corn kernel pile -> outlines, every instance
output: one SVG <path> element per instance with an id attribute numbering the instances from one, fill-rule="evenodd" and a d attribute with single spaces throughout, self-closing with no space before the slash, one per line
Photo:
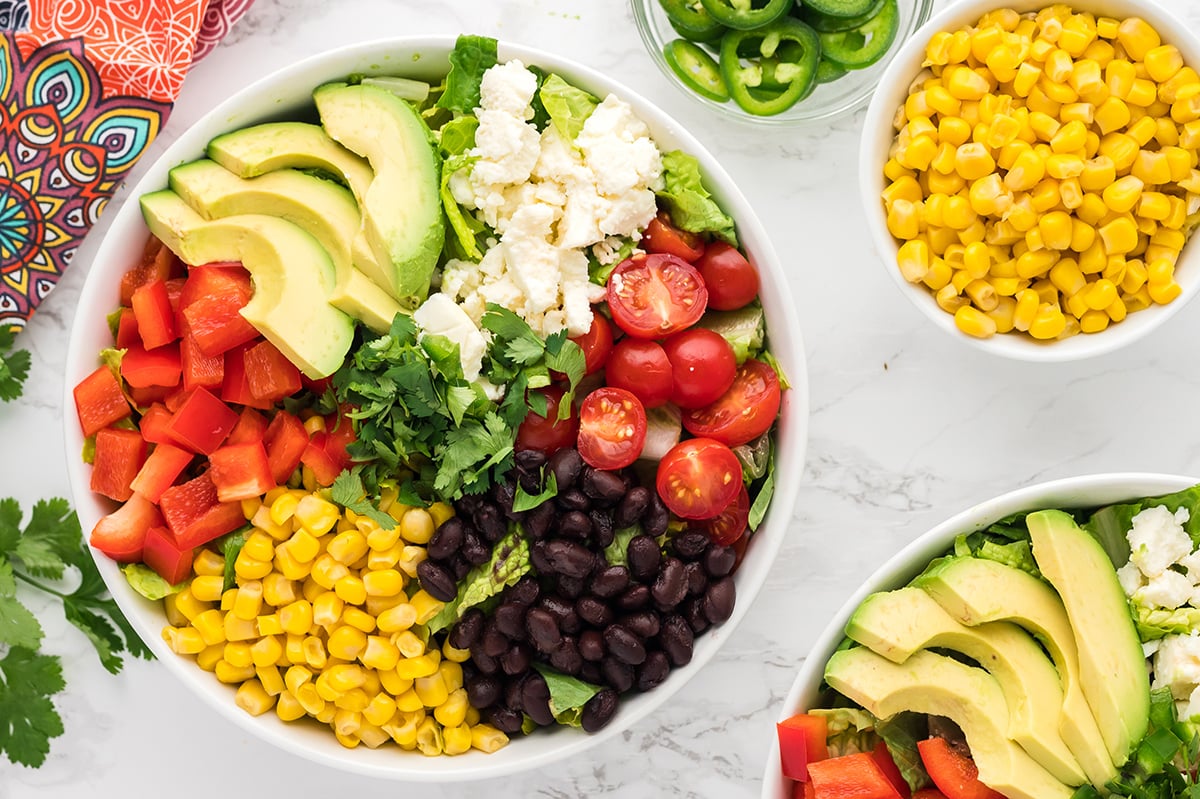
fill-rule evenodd
<path id="1" fill-rule="evenodd" d="M 901 242 L 897 263 L 906 280 L 926 285 L 964 333 L 981 338 L 1017 330 L 1042 341 L 1101 331 L 1131 312 L 1172 301 L 1182 292 L 1174 277 L 1175 263 L 1200 210 L 1200 76 L 1145 20 L 1100 18 L 1056 5 L 1025 16 L 1007 8 L 987 13 L 974 28 L 934 34 L 926 49 L 925 67 L 894 120 L 898 133 L 884 170 L 889 183 L 883 193 L 889 231 Z"/>
<path id="2" fill-rule="evenodd" d="M 252 527 L 234 563 L 237 586 L 223 592 L 225 558 L 212 549 L 198 549 L 189 586 L 164 600 L 168 622 L 162 636 L 174 652 L 189 656 L 223 683 L 238 685 L 235 703 L 253 716 L 273 710 L 282 721 L 293 721 L 308 716 L 329 725 L 342 745 L 377 747 L 390 740 L 426 755 L 460 754 L 474 748 L 491 753 L 508 743 L 507 735 L 480 720 L 464 689 L 461 663 L 469 657 L 468 651 L 432 646 L 422 625 L 442 610 L 444 605 L 419 587 L 415 571 L 437 526 L 454 512 L 447 504 L 437 504 L 427 510 L 385 500 L 382 508 L 398 522 L 392 530 L 330 502 L 320 494 L 278 486 L 259 500 L 243 502 L 243 510 Z"/>

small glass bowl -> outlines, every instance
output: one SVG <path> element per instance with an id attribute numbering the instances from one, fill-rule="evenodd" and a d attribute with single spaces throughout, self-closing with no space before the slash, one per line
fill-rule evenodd
<path id="1" fill-rule="evenodd" d="M 893 56 L 907 40 L 931 15 L 934 0 L 899 0 L 900 22 L 895 40 L 884 57 L 868 68 L 851 72 L 835 81 L 817 86 L 811 94 L 786 111 L 775 116 L 756 116 L 743 111 L 732 99 L 722 103 L 701 96 L 680 81 L 665 58 L 664 47 L 679 36 L 671 26 L 659 0 L 630 0 L 641 39 L 657 65 L 672 84 L 693 100 L 731 119 L 756 125 L 779 127 L 830 119 L 855 110 L 871 96 L 880 76 Z"/>

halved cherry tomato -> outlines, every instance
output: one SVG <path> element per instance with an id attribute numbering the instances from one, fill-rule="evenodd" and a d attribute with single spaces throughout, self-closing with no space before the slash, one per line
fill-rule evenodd
<path id="1" fill-rule="evenodd" d="M 675 256 L 664 254 L 636 255 L 624 261 L 613 270 L 607 283 L 607 301 L 615 323 L 627 334 L 641 338 L 661 338 L 689 327 L 699 320 L 707 307 L 708 293 L 700 273 L 687 262 Z"/>
<path id="2" fill-rule="evenodd" d="M 737 249 L 722 241 L 711 242 L 695 264 L 703 279 L 709 294 L 709 307 L 719 310 L 736 310 L 748 304 L 757 296 L 759 289 L 759 277 L 756 269 Z"/>
<path id="3" fill-rule="evenodd" d="M 743 487 L 742 466 L 729 447 L 713 439 L 693 438 L 680 442 L 665 455 L 658 465 L 656 483 L 658 493 L 671 512 L 684 519 L 710 519 L 729 506 Z"/>
<path id="4" fill-rule="evenodd" d="M 721 335 L 705 328 L 692 328 L 673 335 L 664 342 L 663 346 L 672 368 L 673 386 L 670 400 L 683 409 L 699 408 L 710 404 L 723 396 L 732 384 L 737 370 L 736 359 L 731 346 Z"/>
<path id="5" fill-rule="evenodd" d="M 781 400 L 781 391 L 776 371 L 761 361 L 749 359 L 738 368 L 732 385 L 720 398 L 705 407 L 686 410 L 682 416 L 683 426 L 695 436 L 709 437 L 733 447 L 749 442 L 768 430 L 779 411 Z"/>
<path id="6" fill-rule="evenodd" d="M 698 234 L 681 230 L 673 225 L 668 214 L 664 211 L 659 211 L 655 218 L 651 220 L 644 230 L 640 244 L 646 250 L 651 253 L 661 253 L 673 255 L 691 263 L 701 256 L 705 249 L 703 238 Z"/>
<path id="7" fill-rule="evenodd" d="M 1003 799 L 1003 795 L 987 786 L 978 779 L 978 769 L 972 759 L 955 751 L 944 738 L 935 737 L 921 741 L 917 745 L 922 762 L 937 788 L 950 799 Z"/>
<path id="8" fill-rule="evenodd" d="M 606 383 L 610 386 L 630 391 L 641 400 L 644 408 L 654 408 L 664 405 L 670 398 L 674 386 L 671 364 L 663 347 L 655 341 L 626 337 L 617 342 L 609 359 L 605 374 Z"/>
<path id="9" fill-rule="evenodd" d="M 750 507 L 750 502 L 747 490 L 743 485 L 740 491 L 732 502 L 713 518 L 705 521 L 703 527 L 713 542 L 722 546 L 730 546 L 748 532 L 748 522 Z"/>
<path id="10" fill-rule="evenodd" d="M 563 389 L 554 385 L 536 390 L 546 398 L 546 416 L 541 415 L 530 409 L 518 429 L 515 445 L 516 450 L 538 450 L 548 455 L 575 443 L 579 427 L 579 418 L 572 412 L 566 419 L 558 420 L 557 415 L 564 396 Z"/>
<path id="11" fill-rule="evenodd" d="M 594 468 L 607 470 L 620 469 L 633 463 L 640 455 L 645 442 L 647 421 L 644 407 L 638 397 L 631 392 L 620 388 L 604 387 L 590 393 L 581 404 L 578 443 L 579 453 L 583 460 Z"/>
<path id="12" fill-rule="evenodd" d="M 593 310 L 591 327 L 585 334 L 571 338 L 583 351 L 586 363 L 585 374 L 592 374 L 604 368 L 613 349 L 613 340 L 612 325 L 605 316 L 597 311 Z"/>

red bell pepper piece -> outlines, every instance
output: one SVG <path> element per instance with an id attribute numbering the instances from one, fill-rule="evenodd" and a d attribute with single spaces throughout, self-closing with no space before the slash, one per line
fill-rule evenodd
<path id="1" fill-rule="evenodd" d="M 777 724 L 777 734 L 779 743 L 782 769 L 784 776 L 792 780 L 807 781 L 807 764 L 828 758 L 827 737 L 827 719 L 820 715 L 811 715 L 802 713 L 793 716 Z"/>
<path id="2" fill-rule="evenodd" d="M 912 791 L 890 753 L 885 742 L 880 739 L 876 744 L 871 754 L 882 771 L 903 799 L 910 799 Z"/>
<path id="3" fill-rule="evenodd" d="M 793 788 L 792 799 L 816 799 L 816 795 L 815 790 L 811 782 L 795 782 Z"/>
<path id="4" fill-rule="evenodd" d="M 912 799 L 946 799 L 945 795 L 935 788 L 925 788 L 918 791 L 914 794 Z"/>
<path id="5" fill-rule="evenodd" d="M 138 424 L 139 429 L 144 440 L 149 443 L 159 444 L 171 442 L 172 440 L 166 430 L 166 426 L 172 415 L 163 404 L 155 402 L 151 404 L 143 414 Z"/>
<path id="6" fill-rule="evenodd" d="M 147 388 L 153 386 L 173 388 L 179 384 L 181 372 L 180 350 L 178 344 L 171 343 L 148 351 L 139 343 L 130 346 L 122 359 L 120 368 L 122 376 L 131 388 Z"/>
<path id="7" fill-rule="evenodd" d="M 175 441 L 196 452 L 210 454 L 221 445 L 238 421 L 238 414 L 205 388 L 197 388 L 187 394 L 167 425 L 167 432 Z"/>
<path id="8" fill-rule="evenodd" d="M 183 404 L 191 395 L 192 391 L 186 391 L 181 388 L 169 393 L 162 401 L 165 407 L 172 415 L 176 413 Z"/>
<path id="9" fill-rule="evenodd" d="M 273 403 L 299 391 L 302 387 L 299 369 L 294 365 L 269 341 L 263 340 L 246 350 L 243 357 L 244 368 L 251 394 L 257 399 Z"/>
<path id="10" fill-rule="evenodd" d="M 101 365 L 74 388 L 73 394 L 84 437 L 92 436 L 98 431 L 130 415 L 133 411 L 121 390 L 120 384 L 107 365 Z"/>
<path id="11" fill-rule="evenodd" d="M 150 527 L 163 524 L 163 518 L 157 506 L 135 492 L 120 508 L 99 520 L 89 538 L 90 545 L 118 562 L 137 562 L 141 560 L 145 536 Z"/>
<path id="12" fill-rule="evenodd" d="M 287 411 L 279 410 L 265 432 L 264 439 L 273 478 L 276 484 L 284 485 L 300 464 L 303 455 L 309 443 L 309 436 L 300 419 Z"/>
<path id="13" fill-rule="evenodd" d="M 258 336 L 258 331 L 240 315 L 239 311 L 250 301 L 253 291 L 248 273 L 238 265 L 206 265 L 192 268 L 180 298 L 180 312 L 202 353 L 209 356 L 219 355 Z"/>
<path id="14" fill-rule="evenodd" d="M 255 396 L 251 390 L 244 359 L 245 352 L 251 348 L 252 344 L 246 344 L 233 348 L 224 354 L 224 365 L 225 377 L 221 390 L 221 398 L 227 402 L 262 409 L 272 407 L 272 401 L 261 399 Z"/>
<path id="15" fill-rule="evenodd" d="M 161 443 L 156 446 L 138 472 L 131 485 L 132 490 L 153 502 L 159 502 L 164 492 L 173 485 L 193 459 L 193 453 L 169 443 Z"/>
<path id="16" fill-rule="evenodd" d="M 328 451 L 328 434 L 324 432 L 317 432 L 312 436 L 301 457 L 301 462 L 312 470 L 317 484 L 321 486 L 330 486 L 344 468 Z"/>
<path id="17" fill-rule="evenodd" d="M 184 325 L 183 319 L 180 313 L 180 307 L 183 288 L 186 283 L 186 277 L 175 277 L 165 281 L 170 306 L 175 317 L 176 328 L 182 336 Z"/>
<path id="18" fill-rule="evenodd" d="M 177 547 L 181 549 L 193 549 L 244 525 L 246 521 L 242 513 L 240 503 L 222 503 L 217 496 L 217 489 L 209 474 L 205 473 L 185 483 L 168 488 L 162 495 L 159 506 Z"/>
<path id="19" fill-rule="evenodd" d="M 899 799 L 899 794 L 879 767 L 872 755 L 867 753 L 855 753 L 809 763 L 808 771 L 816 799 Z"/>
<path id="20" fill-rule="evenodd" d="M 145 284 L 157 280 L 166 280 L 171 277 L 179 262 L 172 252 L 156 237 L 151 236 L 146 243 L 140 263 L 123 275 L 120 284 L 120 305 L 130 307 L 134 290 Z"/>
<path id="21" fill-rule="evenodd" d="M 127 390 L 133 404 L 138 409 L 147 408 L 155 404 L 166 404 L 174 394 L 181 393 L 176 386 L 149 386 L 141 388 L 128 386 Z"/>
<path id="22" fill-rule="evenodd" d="M 143 551 L 143 562 L 157 573 L 172 586 L 190 577 L 193 564 L 193 550 L 189 548 L 179 548 L 172 539 L 169 529 L 161 526 L 149 528 L 145 537 Z"/>
<path id="23" fill-rule="evenodd" d="M 121 308 L 116 336 L 116 346 L 120 349 L 127 349 L 134 345 L 142 346 L 142 340 L 137 325 L 136 316 L 131 308 Z"/>
<path id="24" fill-rule="evenodd" d="M 139 333 L 146 348 L 153 349 L 175 341 L 178 337 L 174 313 L 171 307 L 165 280 L 154 280 L 137 288 L 132 295 L 132 308 L 137 320 Z"/>
<path id="25" fill-rule="evenodd" d="M 269 422 L 263 414 L 251 408 L 247 407 L 242 410 L 237 423 L 227 438 L 225 443 L 229 445 L 242 444 L 263 441 Z"/>
<path id="26" fill-rule="evenodd" d="M 978 770 L 973 760 L 953 749 L 945 739 L 936 737 L 918 742 L 917 746 L 923 764 L 937 788 L 949 799 L 1003 799 L 1003 795 L 987 786 L 978 779 Z"/>
<path id="27" fill-rule="evenodd" d="M 276 485 L 264 446 L 260 441 L 222 446 L 210 455 L 211 469 L 209 474 L 216 487 L 218 499 L 223 502 L 234 502 L 261 496 Z"/>
<path id="28" fill-rule="evenodd" d="M 128 499 L 133 492 L 131 483 L 146 460 L 146 443 L 138 431 L 113 428 L 105 428 L 96 433 L 95 454 L 91 476 L 90 487 L 92 491 L 122 502 Z"/>
<path id="29" fill-rule="evenodd" d="M 325 450 L 345 469 L 354 461 L 348 451 L 348 446 L 356 442 L 357 438 L 352 421 L 347 415 L 353 408 L 348 405 L 342 405 L 338 412 L 325 417 L 328 437 Z"/>
<path id="30" fill-rule="evenodd" d="M 186 391 L 200 386 L 215 391 L 222 387 L 225 377 L 225 355 L 207 356 L 202 353 L 190 331 L 185 331 L 180 342 L 182 376 L 182 385 Z"/>

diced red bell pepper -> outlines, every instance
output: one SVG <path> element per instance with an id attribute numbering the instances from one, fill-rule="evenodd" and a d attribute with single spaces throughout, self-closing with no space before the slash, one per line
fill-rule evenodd
<path id="1" fill-rule="evenodd" d="M 180 307 L 183 288 L 186 283 L 186 277 L 175 277 L 165 281 L 170 306 L 175 317 L 176 328 L 182 336 L 184 323 L 181 320 Z"/>
<path id="2" fill-rule="evenodd" d="M 808 763 L 828 758 L 827 737 L 827 720 L 824 716 L 801 713 L 776 724 L 783 773 L 786 778 L 806 782 Z"/>
<path id="3" fill-rule="evenodd" d="M 271 342 L 263 340 L 246 350 L 243 357 L 244 368 L 251 393 L 259 400 L 274 402 L 298 392 L 302 387 L 299 369 L 288 360 Z"/>
<path id="4" fill-rule="evenodd" d="M 1003 795 L 987 786 L 979 780 L 977 767 L 971 758 L 958 753 L 944 738 L 935 737 L 918 742 L 917 746 L 923 765 L 936 786 L 949 799 L 1003 799 Z"/>
<path id="5" fill-rule="evenodd" d="M 812 783 L 807 782 L 795 782 L 793 786 L 792 799 L 816 799 L 816 795 Z"/>
<path id="6" fill-rule="evenodd" d="M 227 402 L 262 409 L 270 408 L 273 403 L 269 400 L 260 399 L 254 395 L 251 389 L 245 366 L 244 355 L 252 345 L 245 344 L 234 348 L 225 353 L 224 358 L 225 377 L 221 390 L 221 398 Z"/>
<path id="7" fill-rule="evenodd" d="M 890 753 L 885 742 L 880 739 L 876 744 L 871 754 L 882 771 L 903 799 L 910 799 L 912 791 Z"/>
<path id="8" fill-rule="evenodd" d="M 131 308 L 121 308 L 116 336 L 116 346 L 120 349 L 127 349 L 134 345 L 142 346 L 142 340 L 137 325 L 136 316 Z"/>
<path id="9" fill-rule="evenodd" d="M 309 443 L 309 436 L 300 419 L 287 411 L 279 410 L 267 428 L 264 438 L 273 479 L 276 484 L 285 484 L 300 463 L 303 455 Z"/>
<path id="10" fill-rule="evenodd" d="M 872 755 L 867 753 L 855 753 L 809 763 L 808 772 L 817 799 L 899 799 L 899 794 L 879 767 Z"/>
<path id="11" fill-rule="evenodd" d="M 92 491 L 122 502 L 128 499 L 133 492 L 131 485 L 146 459 L 146 444 L 138 431 L 113 428 L 106 428 L 96 432 L 95 451 L 90 486 Z"/>
<path id="12" fill-rule="evenodd" d="M 118 562 L 137 562 L 141 560 L 145 536 L 150 527 L 163 524 L 163 518 L 157 506 L 135 492 L 120 508 L 99 520 L 91 533 L 89 541 L 92 546 Z"/>
<path id="13" fill-rule="evenodd" d="M 73 394 L 84 437 L 92 436 L 98 431 L 130 415 L 133 411 L 121 390 L 120 384 L 107 365 L 101 365 L 74 388 Z"/>
<path id="14" fill-rule="evenodd" d="M 356 442 L 357 438 L 352 421 L 347 415 L 353 408 L 347 405 L 342 405 L 336 414 L 332 414 L 326 417 L 326 429 L 328 436 L 326 450 L 344 469 L 354 461 L 348 450 L 349 445 Z"/>
<path id="15" fill-rule="evenodd" d="M 178 338 L 174 314 L 170 302 L 165 281 L 155 280 L 141 286 L 134 291 L 132 298 L 132 307 L 137 320 L 139 333 L 146 348 L 153 349 L 171 343 Z"/>
<path id="16" fill-rule="evenodd" d="M 219 355 L 258 336 L 258 331 L 238 313 L 251 299 L 253 291 L 248 273 L 238 266 L 222 265 L 207 265 L 192 267 L 180 299 L 181 313 L 201 352 L 209 356 Z"/>
<path id="17" fill-rule="evenodd" d="M 169 488 L 162 494 L 159 505 L 177 547 L 181 549 L 192 549 L 245 525 L 245 519 L 242 513 L 240 503 L 222 503 L 217 496 L 217 489 L 209 474 L 205 472 L 192 480 Z"/>
<path id="18" fill-rule="evenodd" d="M 272 475 L 266 451 L 261 441 L 222 446 L 210 455 L 211 468 L 210 475 L 216 487 L 218 498 L 223 502 L 234 502 L 261 496 L 276 485 Z"/>
<path id="19" fill-rule="evenodd" d="M 131 388 L 147 388 L 153 386 L 173 388 L 179 384 L 181 372 L 180 350 L 178 344 L 171 343 L 148 351 L 139 343 L 130 346 L 122 359 L 120 368 L 122 376 Z"/>
<path id="20" fill-rule="evenodd" d="M 196 452 L 210 454 L 221 445 L 238 421 L 238 414 L 205 388 L 196 388 L 188 394 L 176 411 L 167 426 L 168 433 L 175 441 Z"/>
<path id="21" fill-rule="evenodd" d="M 132 296 L 135 290 L 146 283 L 156 280 L 166 280 L 172 276 L 174 270 L 179 262 L 171 251 L 152 235 L 146 243 L 140 263 L 123 275 L 120 284 L 120 304 L 127 307 L 131 306 Z"/>
<path id="22" fill-rule="evenodd" d="M 144 440 L 149 443 L 159 444 L 173 441 L 166 430 L 166 426 L 172 415 L 162 403 L 152 403 L 143 414 L 138 424 L 139 429 Z"/>
<path id="23" fill-rule="evenodd" d="M 174 386 L 149 386 L 144 388 L 132 387 L 127 388 L 128 393 L 135 407 L 139 409 L 147 408 L 157 403 L 165 405 L 173 395 L 180 393 L 180 389 Z"/>
<path id="24" fill-rule="evenodd" d="M 946 799 L 945 795 L 935 788 L 924 788 L 913 794 L 913 799 Z"/>
<path id="25" fill-rule="evenodd" d="M 345 467 L 328 452 L 328 434 L 324 432 L 316 432 L 311 438 L 301 457 L 301 462 L 312 470 L 317 484 L 321 486 L 330 486 Z"/>
<path id="26" fill-rule="evenodd" d="M 263 414 L 256 410 L 247 407 L 242 410 L 237 423 L 227 438 L 225 443 L 229 445 L 242 444 L 263 441 L 269 422 Z"/>
<path id="27" fill-rule="evenodd" d="M 317 379 L 313 379 L 301 373 L 301 379 L 303 387 L 315 394 L 319 396 L 324 394 L 332 385 L 332 376 L 329 376 Z"/>
<path id="28" fill-rule="evenodd" d="M 191 452 L 170 443 L 161 443 L 156 446 L 138 472 L 131 485 L 132 490 L 153 502 L 159 502 L 164 492 L 172 486 L 191 462 L 194 456 Z"/>
<path id="29" fill-rule="evenodd" d="M 167 410 L 172 414 L 175 414 L 183 404 L 190 396 L 193 391 L 186 391 L 181 388 L 171 392 L 162 401 Z"/>
<path id="30" fill-rule="evenodd" d="M 143 554 L 143 562 L 171 585 L 177 584 L 190 577 L 193 564 L 193 550 L 189 548 L 181 548 L 176 545 L 168 528 L 159 526 L 149 528 L 144 541 Z"/>
<path id="31" fill-rule="evenodd" d="M 225 379 L 225 355 L 207 356 L 202 353 L 190 331 L 185 331 L 180 342 L 182 376 L 182 385 L 185 390 L 202 387 L 215 391 L 220 389 Z"/>

